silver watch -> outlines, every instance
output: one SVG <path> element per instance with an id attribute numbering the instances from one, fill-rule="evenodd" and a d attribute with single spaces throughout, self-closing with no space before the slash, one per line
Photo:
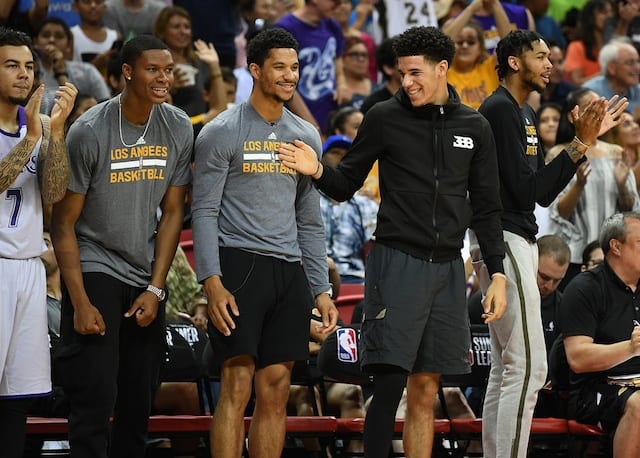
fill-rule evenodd
<path id="1" fill-rule="evenodd" d="M 146 287 L 146 291 L 152 292 L 153 294 L 157 296 L 160 302 L 164 300 L 166 296 L 166 291 L 163 289 L 154 286 L 150 284 Z"/>

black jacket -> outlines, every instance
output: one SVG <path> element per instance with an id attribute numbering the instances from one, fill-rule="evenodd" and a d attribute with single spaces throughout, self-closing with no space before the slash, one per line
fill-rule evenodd
<path id="1" fill-rule="evenodd" d="M 350 150 L 336 169 L 326 168 L 316 185 L 335 200 L 346 200 L 361 187 L 374 162 L 379 159 L 379 172 L 381 199 L 375 235 L 378 242 L 418 258 L 435 262 L 445 262 L 459 257 L 465 230 L 470 226 L 476 231 L 489 273 L 503 272 L 504 245 L 500 220 L 501 207 L 497 164 L 494 140 L 489 124 L 478 112 L 461 104 L 453 87 L 449 86 L 449 102 L 442 106 L 430 105 L 414 108 L 402 88 L 393 98 L 377 104 L 367 113 Z"/>

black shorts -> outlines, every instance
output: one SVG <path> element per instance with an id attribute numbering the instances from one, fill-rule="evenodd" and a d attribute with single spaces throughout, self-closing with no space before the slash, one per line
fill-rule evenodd
<path id="1" fill-rule="evenodd" d="M 411 373 L 465 374 L 470 372 L 469 357 L 470 337 L 463 262 L 460 258 L 448 262 L 434 263 L 419 259 L 395 249 L 376 243 L 372 249 L 366 266 L 365 299 L 361 336 L 362 367 L 366 370 L 369 365 L 393 365 Z"/>
<path id="2" fill-rule="evenodd" d="M 216 360 L 223 361 L 239 355 L 249 355 L 254 358 L 257 370 L 276 363 L 308 359 L 309 325 L 310 316 L 314 301 L 300 262 L 288 262 L 277 258 L 252 253 L 238 249 L 220 247 L 220 260 L 223 286 L 235 297 L 240 315 L 233 318 L 236 325 L 230 336 L 224 336 L 209 322 L 208 331 Z"/>
<path id="3" fill-rule="evenodd" d="M 624 412 L 626 403 L 629 398 L 638 388 L 632 387 L 625 387 L 614 385 L 610 385 L 605 382 L 601 383 L 591 383 L 585 381 L 579 390 L 572 391 L 571 396 L 570 406 L 577 421 L 587 424 L 600 424 L 603 429 L 610 433 L 614 432 L 617 427 L 618 423 Z"/>

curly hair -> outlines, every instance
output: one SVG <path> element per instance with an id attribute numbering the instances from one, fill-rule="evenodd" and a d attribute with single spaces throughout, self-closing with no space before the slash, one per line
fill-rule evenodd
<path id="1" fill-rule="evenodd" d="M 247 58 L 247 64 L 255 63 L 261 67 L 270 53 L 271 49 L 288 48 L 294 49 L 297 53 L 299 45 L 297 41 L 290 33 L 283 29 L 277 28 L 265 29 L 253 37 L 247 44 L 246 50 Z"/>
<path id="2" fill-rule="evenodd" d="M 31 50 L 33 55 L 32 43 L 31 39 L 28 35 L 23 32 L 9 28 L 0 26 L 0 46 L 26 46 Z"/>
<path id="3" fill-rule="evenodd" d="M 414 56 L 423 55 L 426 60 L 437 63 L 445 59 L 450 66 L 455 53 L 455 45 L 452 39 L 437 28 L 420 26 L 422 27 L 413 27 L 394 38 L 393 47 L 397 57 Z"/>
<path id="4" fill-rule="evenodd" d="M 547 43 L 546 39 L 537 32 L 529 30 L 513 30 L 500 40 L 496 48 L 497 65 L 496 66 L 498 76 L 501 81 L 511 74 L 516 72 L 509 66 L 509 57 L 514 56 L 520 58 L 528 51 L 533 50 L 533 43 L 540 41 Z"/>

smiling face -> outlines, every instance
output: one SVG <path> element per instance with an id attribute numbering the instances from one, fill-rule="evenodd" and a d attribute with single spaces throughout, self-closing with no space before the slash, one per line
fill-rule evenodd
<path id="1" fill-rule="evenodd" d="M 550 51 L 546 43 L 542 39 L 532 43 L 533 50 L 526 50 L 521 58 L 515 58 L 519 62 L 521 79 L 523 83 L 533 90 L 542 92 L 550 81 L 552 65 L 550 61 Z"/>
<path id="2" fill-rule="evenodd" d="M 629 88 L 638 84 L 640 75 L 640 59 L 637 51 L 633 45 L 625 44 L 620 46 L 618 53 L 618 57 L 607 65 L 607 73 L 609 78 L 616 83 L 614 85 L 624 88 Z"/>
<path id="3" fill-rule="evenodd" d="M 261 67 L 254 63 L 250 64 L 249 68 L 253 76 L 256 80 L 254 90 L 257 89 L 266 97 L 275 99 L 278 103 L 284 103 L 288 101 L 293 97 L 299 78 L 299 64 L 297 52 L 291 48 L 275 48 L 270 50 L 269 54 Z"/>
<path id="4" fill-rule="evenodd" d="M 622 121 L 617 127 L 615 135 L 616 143 L 625 148 L 635 149 L 640 147 L 640 127 L 633 117 L 630 113 L 623 113 L 621 117 Z"/>
<path id="5" fill-rule="evenodd" d="M 187 18 L 180 15 L 174 15 L 167 21 L 167 26 L 161 37 L 168 47 L 175 50 L 182 50 L 190 46 L 191 46 L 192 36 L 192 30 L 191 21 Z"/>
<path id="6" fill-rule="evenodd" d="M 34 60 L 30 49 L 26 46 L 0 46 L 0 101 L 13 105 L 24 104 L 28 98 L 31 91 L 34 80 Z"/>
<path id="7" fill-rule="evenodd" d="M 401 76 L 403 89 L 408 96 L 413 106 L 417 107 L 429 104 L 443 104 L 447 102 L 448 98 L 448 92 L 446 84 L 446 73 L 448 66 L 446 61 L 442 61 L 435 63 L 427 61 L 423 55 L 416 56 L 406 56 L 398 57 L 398 70 Z"/>
<path id="8" fill-rule="evenodd" d="M 476 28 L 466 26 L 462 29 L 455 41 L 456 50 L 454 60 L 454 66 L 463 70 L 468 69 L 472 69 L 478 61 L 483 52 Z"/>
<path id="9" fill-rule="evenodd" d="M 163 103 L 166 99 L 174 79 L 173 71 L 174 65 L 171 54 L 168 50 L 156 49 L 150 49 L 142 52 L 140 56 L 136 61 L 134 66 L 130 66 L 126 63 L 123 67 L 123 74 L 127 82 L 127 86 L 129 93 L 134 95 L 138 99 L 157 104 Z"/>

